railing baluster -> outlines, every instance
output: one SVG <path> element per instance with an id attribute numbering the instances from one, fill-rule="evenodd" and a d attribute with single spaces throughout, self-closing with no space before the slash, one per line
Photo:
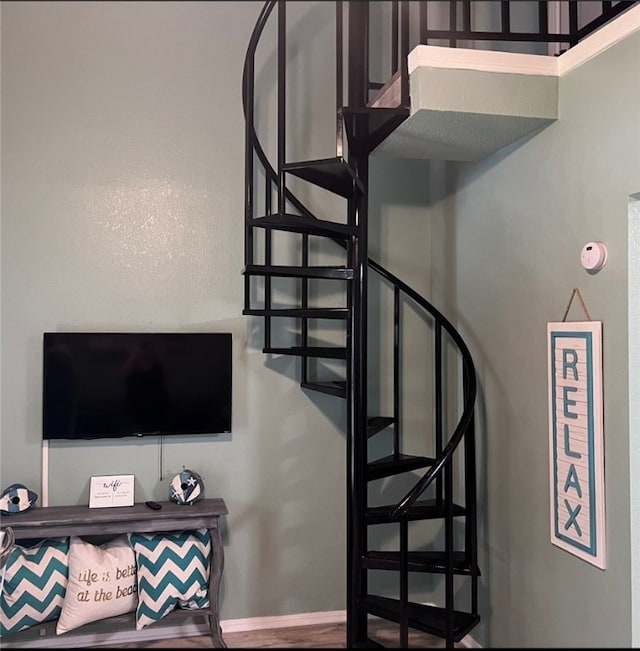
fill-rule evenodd
<path id="1" fill-rule="evenodd" d="M 475 616 L 478 612 L 477 586 L 478 582 L 477 561 L 477 513 L 475 443 L 475 415 L 470 422 L 467 435 L 465 436 L 464 447 L 465 489 L 465 507 L 467 511 L 465 522 L 465 548 L 469 556 L 469 565 L 471 569 L 472 589 L 471 610 Z M 463 389 L 465 398 L 470 389 L 471 371 L 463 361 Z"/>
<path id="2" fill-rule="evenodd" d="M 343 157 L 343 129 L 344 127 L 342 115 L 344 87 L 344 77 L 343 73 L 344 69 L 343 40 L 343 5 L 342 0 L 336 0 L 336 157 Z"/>
<path id="3" fill-rule="evenodd" d="M 419 14 L 418 18 L 419 22 L 419 40 L 420 44 L 428 44 L 427 34 L 428 30 L 428 10 L 429 4 L 426 0 L 422 0 L 419 4 Z"/>
<path id="4" fill-rule="evenodd" d="M 410 107 L 409 84 L 408 62 L 409 48 L 409 4 L 408 0 L 404 0 L 401 4 L 401 22 L 400 26 L 401 32 L 401 63 L 400 67 L 401 79 L 401 106 Z"/>
<path id="5" fill-rule="evenodd" d="M 434 360 L 435 364 L 434 373 L 435 380 L 434 391 L 434 412 L 435 418 L 434 422 L 435 432 L 435 452 L 437 457 L 442 453 L 443 445 L 443 367 L 442 360 L 443 356 L 442 341 L 442 327 L 437 318 L 434 323 L 435 332 L 434 351 Z M 440 504 L 442 501 L 442 494 L 443 488 L 441 475 L 436 478 L 436 499 Z"/>
<path id="6" fill-rule="evenodd" d="M 309 267 L 309 234 L 302 234 L 302 248 L 301 267 Z M 305 277 L 300 280 L 302 285 L 301 292 L 301 305 L 303 309 L 308 307 L 308 298 L 309 290 L 308 286 L 309 278 Z M 309 334 L 308 319 L 303 317 L 301 327 L 301 345 L 307 348 Z M 304 380 L 308 382 L 308 370 L 309 360 L 307 356 L 302 356 L 301 361 L 301 375 Z"/>
<path id="7" fill-rule="evenodd" d="M 457 31 L 457 0 L 450 0 L 449 7 L 449 25 L 450 29 L 449 46 L 452 47 L 456 47 L 457 43 L 456 33 Z"/>
<path id="8" fill-rule="evenodd" d="M 548 4 L 546 1 L 542 1 L 538 3 L 538 20 L 539 26 L 538 30 L 541 35 L 549 35 L 548 12 Z"/>
<path id="9" fill-rule="evenodd" d="M 391 76 L 397 72 L 399 68 L 398 63 L 399 33 L 399 19 L 398 0 L 392 0 L 391 32 Z"/>
<path id="10" fill-rule="evenodd" d="M 368 99 L 369 78 L 368 61 L 368 48 L 369 14 L 367 2 L 350 2 L 349 6 L 348 25 L 348 101 L 349 106 L 355 108 L 365 106 Z"/>
<path id="11" fill-rule="evenodd" d="M 270 229 L 266 229 L 264 236 L 265 238 L 265 247 L 264 262 L 265 266 L 270 266 L 272 262 L 272 233 Z M 272 306 L 271 294 L 272 286 L 272 279 L 269 275 L 264 278 L 264 308 L 268 311 Z M 272 193 L 273 191 L 271 179 L 267 176 L 265 180 L 266 185 L 265 202 L 265 215 L 270 215 L 272 212 Z M 271 347 L 271 317 L 267 316 L 264 320 L 264 335 L 265 347 Z"/>
<path id="12" fill-rule="evenodd" d="M 454 552 L 453 547 L 454 543 L 453 538 L 453 461 L 451 458 L 446 464 L 444 473 L 445 477 L 445 521 L 444 525 L 445 533 L 445 565 L 446 569 L 445 578 L 445 604 L 447 624 L 446 629 L 446 646 L 453 649 L 454 643 L 454 630 L 455 626 L 454 607 L 454 581 L 453 566 Z"/>
<path id="13" fill-rule="evenodd" d="M 409 648 L 408 638 L 409 628 L 407 602 L 408 604 L 408 547 L 409 543 L 408 530 L 408 518 L 404 515 L 400 521 L 400 600 L 403 605 L 400 615 L 400 648 Z"/>
<path id="14" fill-rule="evenodd" d="M 462 12 L 463 30 L 465 33 L 465 37 L 468 38 L 471 32 L 471 0 L 463 0 L 462 7 Z"/>
<path id="15" fill-rule="evenodd" d="M 286 199 L 285 173 L 283 167 L 285 163 L 286 149 L 285 131 L 286 129 L 286 4 L 285 0 L 278 0 L 278 40 L 277 59 L 278 73 L 277 77 L 278 99 L 278 120 L 277 135 L 278 141 L 277 152 L 278 194 L 278 214 L 285 214 L 285 197 Z"/>
<path id="16" fill-rule="evenodd" d="M 245 193 L 244 197 L 245 219 L 244 229 L 245 233 L 244 252 L 245 265 L 254 264 L 254 234 L 250 222 L 254 217 L 254 198 L 254 139 L 253 135 L 254 103 L 254 77 L 255 55 L 248 56 L 245 65 L 244 87 L 245 107 Z M 244 278 L 245 307 L 251 307 L 251 278 L 247 273 Z M 267 178 L 266 183 L 270 185 Z"/>
<path id="17" fill-rule="evenodd" d="M 501 6 L 501 32 L 503 35 L 507 35 L 511 33 L 510 12 L 510 2 L 507 0 L 502 0 L 500 4 Z"/>
<path id="18" fill-rule="evenodd" d="M 569 43 L 570 47 L 574 46 L 578 41 L 578 2 L 569 2 L 569 36 L 570 34 Z"/>
<path id="19" fill-rule="evenodd" d="M 400 291 L 397 285 L 394 289 L 393 342 L 393 416 L 394 420 L 393 443 L 393 453 L 396 458 L 399 458 L 400 448 L 400 357 L 401 353 L 400 346 Z"/>

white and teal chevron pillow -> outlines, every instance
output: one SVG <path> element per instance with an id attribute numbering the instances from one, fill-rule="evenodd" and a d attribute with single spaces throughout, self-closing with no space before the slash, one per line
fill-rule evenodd
<path id="1" fill-rule="evenodd" d="M 211 540 L 207 529 L 189 531 L 152 534 L 129 534 L 129 540 L 135 553 L 138 585 L 138 605 L 136 611 L 136 629 L 139 630 L 161 619 L 175 608 L 193 609 L 209 607 L 208 586 L 211 551 Z"/>
<path id="2" fill-rule="evenodd" d="M 69 537 L 47 539 L 33 546 L 27 547 L 16 544 L 9 554 L 5 567 L 4 585 L 0 599 L 0 637 L 59 617 L 64 600 L 68 579 Z"/>

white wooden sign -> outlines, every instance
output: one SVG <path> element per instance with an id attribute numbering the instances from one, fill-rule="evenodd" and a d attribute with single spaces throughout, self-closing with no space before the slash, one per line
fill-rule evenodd
<path id="1" fill-rule="evenodd" d="M 95 508 L 129 506 L 134 505 L 134 475 L 110 475 L 106 476 L 91 476 L 89 508 Z"/>
<path id="2" fill-rule="evenodd" d="M 603 420 L 602 351 L 602 323 L 596 321 L 547 323 L 549 398 L 550 505 L 551 542 L 565 550 L 602 569 L 606 569 Z"/>

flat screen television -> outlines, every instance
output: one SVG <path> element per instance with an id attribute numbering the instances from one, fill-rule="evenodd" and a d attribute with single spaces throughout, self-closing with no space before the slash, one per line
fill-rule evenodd
<path id="1" fill-rule="evenodd" d="M 43 337 L 43 440 L 116 438 L 130 436 L 212 434 L 231 432 L 232 396 L 232 333 L 101 333 L 47 332 Z"/>

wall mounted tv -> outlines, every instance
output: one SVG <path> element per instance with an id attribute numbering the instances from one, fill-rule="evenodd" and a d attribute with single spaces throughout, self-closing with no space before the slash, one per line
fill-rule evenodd
<path id="1" fill-rule="evenodd" d="M 211 434 L 231 432 L 232 394 L 232 333 L 75 333 L 50 332 L 43 335 L 43 440 L 116 438 L 130 436 Z"/>

